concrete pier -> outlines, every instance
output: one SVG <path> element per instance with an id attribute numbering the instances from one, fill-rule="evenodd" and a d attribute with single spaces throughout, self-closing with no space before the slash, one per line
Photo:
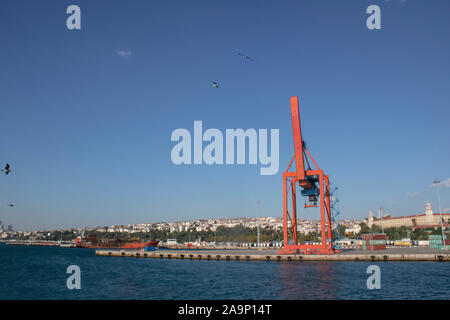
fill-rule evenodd
<path id="1" fill-rule="evenodd" d="M 72 242 L 61 242 L 55 241 L 37 240 L 11 240 L 9 241 L 0 241 L 0 243 L 3 243 L 7 245 L 28 246 L 41 246 L 56 247 L 71 248 L 75 247 L 74 243 Z"/>
<path id="2" fill-rule="evenodd" d="M 143 251 L 106 250 L 96 250 L 95 254 L 102 256 L 120 257 L 141 258 L 168 259 L 201 260 L 251 261 L 288 261 L 292 262 L 313 261 L 438 261 L 450 261 L 450 253 L 446 252 L 436 252 L 427 250 L 432 252 L 414 252 L 414 250 L 402 250 L 403 252 L 390 251 L 388 250 L 380 252 L 366 252 L 354 250 L 354 252 L 347 252 L 331 255 L 278 255 L 276 250 L 271 250 L 262 251 L 258 250 L 249 250 L 246 253 L 241 250 L 167 250 Z"/>

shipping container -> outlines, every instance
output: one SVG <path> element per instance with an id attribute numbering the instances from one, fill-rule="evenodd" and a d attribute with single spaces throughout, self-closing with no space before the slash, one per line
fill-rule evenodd
<path id="1" fill-rule="evenodd" d="M 363 240 L 361 246 L 360 244 L 360 249 L 363 250 L 386 250 L 386 240 Z"/>
<path id="2" fill-rule="evenodd" d="M 385 240 L 386 238 L 386 234 L 365 234 L 361 235 L 362 240 Z"/>
<path id="3" fill-rule="evenodd" d="M 369 240 L 369 244 L 372 245 L 386 245 L 386 240 Z"/>
<path id="4" fill-rule="evenodd" d="M 430 245 L 441 245 L 445 244 L 446 245 L 450 245 L 450 240 L 445 240 L 445 243 L 442 242 L 442 240 L 429 240 Z"/>
<path id="5" fill-rule="evenodd" d="M 394 245 L 397 246 L 411 246 L 411 241 L 402 240 L 400 241 L 394 241 Z"/>
<path id="6" fill-rule="evenodd" d="M 429 235 L 429 240 L 442 240 L 442 235 Z M 447 237 L 445 233 L 444 235 L 444 239 L 447 239 Z"/>

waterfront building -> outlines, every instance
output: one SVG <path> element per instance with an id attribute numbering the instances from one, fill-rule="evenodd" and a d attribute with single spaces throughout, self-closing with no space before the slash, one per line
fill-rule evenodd
<path id="1" fill-rule="evenodd" d="M 391 217 L 390 215 L 386 215 L 381 218 L 375 218 L 370 210 L 369 214 L 368 223 L 369 229 L 374 225 L 385 228 L 398 227 L 404 226 L 408 227 L 412 227 L 413 229 L 420 228 L 436 228 L 440 227 L 440 213 L 433 213 L 430 202 L 427 202 L 425 212 L 424 214 L 409 215 L 410 216 Z M 444 228 L 450 226 L 450 213 L 442 213 L 442 218 L 444 222 Z"/>

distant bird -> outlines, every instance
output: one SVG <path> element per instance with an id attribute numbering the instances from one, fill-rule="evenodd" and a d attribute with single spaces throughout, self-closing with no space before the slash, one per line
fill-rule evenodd
<path id="1" fill-rule="evenodd" d="M 214 81 L 213 84 L 214 87 L 219 88 L 219 87 L 218 83 Z"/>
<path id="2" fill-rule="evenodd" d="M 245 54 L 241 53 L 239 53 L 237 54 L 243 57 L 248 60 L 253 61 L 255 61 L 253 59 Z"/>
<path id="3" fill-rule="evenodd" d="M 9 204 L 10 207 L 14 207 L 14 204 Z"/>
<path id="4" fill-rule="evenodd" d="M 1 171 L 5 172 L 5 175 L 7 175 L 11 172 L 9 163 L 7 163 L 4 170 L 3 168 Z"/>

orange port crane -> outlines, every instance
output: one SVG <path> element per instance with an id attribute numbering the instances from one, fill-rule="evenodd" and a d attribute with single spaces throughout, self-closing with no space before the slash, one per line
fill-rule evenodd
<path id="1" fill-rule="evenodd" d="M 286 170 L 283 174 L 283 236 L 284 240 L 283 247 L 278 254 L 333 254 L 337 252 L 333 245 L 331 219 L 330 190 L 329 178 L 317 164 L 308 151 L 302 138 L 300 121 L 298 97 L 291 97 L 291 111 L 295 152 Z M 321 218 L 321 244 L 298 244 L 297 239 L 297 224 L 296 187 L 297 183 L 302 188 L 301 195 L 308 197 L 308 204 L 305 203 L 305 208 L 312 207 L 317 207 L 317 202 L 319 203 Z M 288 211 L 288 194 L 291 190 L 292 200 L 292 220 Z M 289 241 L 288 222 L 288 218 L 291 223 L 293 241 Z M 294 159 L 295 158 L 296 171 L 289 171 Z M 308 158 L 314 163 L 316 169 L 312 170 L 310 167 Z"/>

